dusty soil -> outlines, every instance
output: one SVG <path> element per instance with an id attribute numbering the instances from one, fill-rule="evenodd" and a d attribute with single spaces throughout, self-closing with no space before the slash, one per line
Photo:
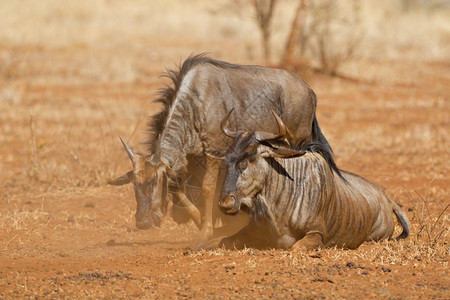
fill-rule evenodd
<path id="1" fill-rule="evenodd" d="M 373 75 L 355 80 L 327 77 L 307 72 L 301 72 L 319 96 L 318 122 L 334 149 L 339 167 L 362 175 L 384 186 L 391 197 L 404 208 L 411 222 L 412 232 L 408 240 L 366 243 L 354 251 L 332 249 L 296 254 L 283 250 L 190 250 L 189 245 L 196 239 L 197 230 L 193 224 L 177 225 L 167 216 L 160 227 L 142 231 L 136 229 L 134 223 L 135 200 L 131 186 L 119 187 L 107 186 L 106 180 L 123 173 L 131 167 L 118 139 L 121 134 L 138 147 L 143 138 L 145 122 L 158 108 L 150 101 L 167 81 L 157 76 L 192 51 L 201 51 L 205 44 L 190 45 L 188 53 L 180 41 L 167 41 L 152 49 L 157 55 L 139 56 L 141 49 L 134 51 L 134 62 L 123 69 L 120 62 L 127 47 L 110 47 L 106 53 L 90 46 L 74 44 L 69 47 L 53 47 L 0 43 L 1 72 L 0 77 L 0 298 L 270 298 L 395 298 L 448 299 L 450 295 L 449 267 L 450 241 L 449 229 L 450 177 L 450 64 L 442 62 L 398 61 L 361 61 L 362 68 Z"/>

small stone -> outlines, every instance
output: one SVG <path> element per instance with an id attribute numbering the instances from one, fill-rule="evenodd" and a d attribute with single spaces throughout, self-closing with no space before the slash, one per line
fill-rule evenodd
<path id="1" fill-rule="evenodd" d="M 355 269 L 356 268 L 354 264 L 355 263 L 349 262 L 347 262 L 346 267 L 350 268 L 351 269 Z"/>

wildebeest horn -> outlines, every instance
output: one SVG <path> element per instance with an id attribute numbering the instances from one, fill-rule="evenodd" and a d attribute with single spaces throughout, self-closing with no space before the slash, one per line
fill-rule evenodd
<path id="1" fill-rule="evenodd" d="M 234 132 L 229 130 L 229 129 L 225 127 L 225 125 L 234 109 L 233 107 L 222 120 L 220 124 L 222 132 L 227 136 L 233 138 L 234 138 L 237 136 L 238 132 Z"/>
<path id="2" fill-rule="evenodd" d="M 132 162 L 134 161 L 134 155 L 135 155 L 130 146 L 127 145 L 127 144 L 121 136 L 119 136 L 120 139 L 129 157 Z"/>
<path id="3" fill-rule="evenodd" d="M 287 132 L 287 130 L 286 126 L 279 116 L 272 110 L 271 110 L 277 122 L 279 128 L 279 132 L 278 134 L 268 133 L 270 132 L 256 131 L 255 134 L 255 138 L 260 142 L 268 140 L 277 139 L 281 138 L 285 136 Z"/>
<path id="4" fill-rule="evenodd" d="M 157 165 L 160 161 L 161 155 L 161 134 L 159 134 L 157 138 L 155 150 L 153 156 L 151 160 L 151 164 L 153 165 Z"/>

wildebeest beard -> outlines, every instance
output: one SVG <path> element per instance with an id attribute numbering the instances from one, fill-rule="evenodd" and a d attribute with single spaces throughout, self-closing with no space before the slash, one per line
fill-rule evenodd
<path id="1" fill-rule="evenodd" d="M 256 225 L 261 226 L 264 222 L 266 218 L 266 207 L 264 203 L 258 196 L 260 194 L 256 194 L 252 200 L 252 206 L 251 208 L 246 205 L 242 203 L 241 202 L 241 206 L 240 211 L 242 211 L 249 214 L 253 220 L 256 224 Z M 235 214 L 239 214 L 238 210 Z"/>

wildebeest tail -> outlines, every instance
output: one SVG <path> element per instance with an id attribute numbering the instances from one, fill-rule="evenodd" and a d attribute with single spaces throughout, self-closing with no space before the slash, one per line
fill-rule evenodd
<path id="1" fill-rule="evenodd" d="M 408 219 L 406 215 L 403 211 L 397 204 L 393 203 L 394 204 L 393 211 L 398 221 L 401 225 L 403 229 L 402 233 L 398 236 L 397 235 L 396 240 L 403 239 L 407 238 L 409 236 L 410 232 L 409 223 Z"/>

